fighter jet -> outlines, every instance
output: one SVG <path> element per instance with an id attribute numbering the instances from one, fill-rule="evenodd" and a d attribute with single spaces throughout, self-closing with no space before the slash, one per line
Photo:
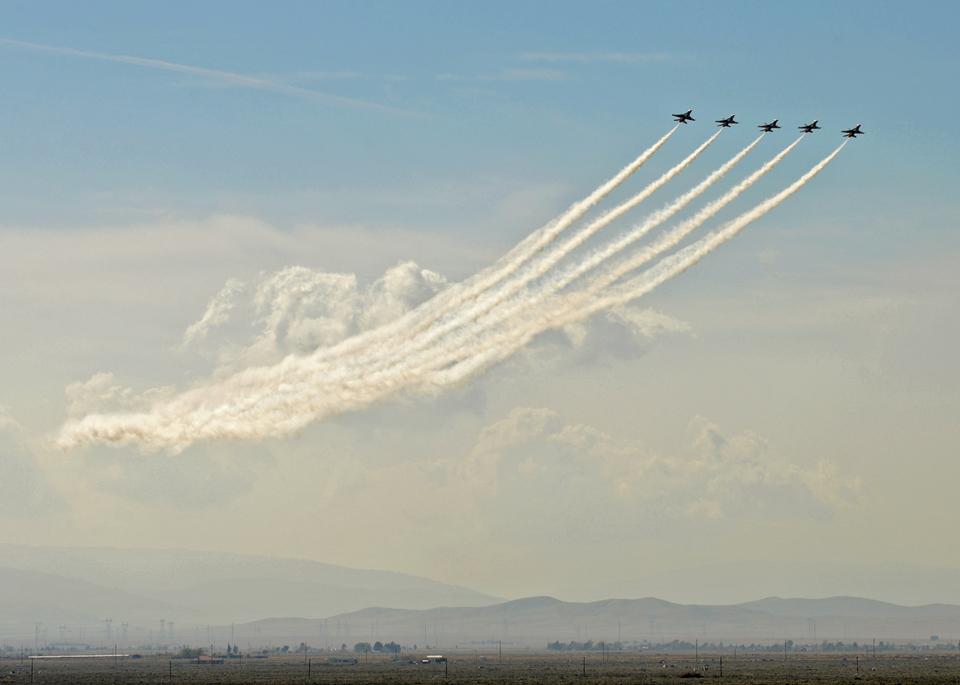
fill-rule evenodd
<path id="1" fill-rule="evenodd" d="M 861 124 L 857 124 L 855 127 L 842 131 L 843 136 L 849 138 L 854 138 L 858 135 L 862 135 L 865 133 L 860 130 Z"/>
<path id="2" fill-rule="evenodd" d="M 731 125 L 738 124 L 735 120 L 735 115 L 732 115 L 725 119 L 716 120 L 715 124 L 716 123 L 721 127 L 730 127 Z"/>
<path id="3" fill-rule="evenodd" d="M 764 133 L 769 133 L 776 129 L 782 128 L 778 124 L 778 119 L 775 119 L 773 122 L 760 125 L 757 127 L 762 129 Z"/>
<path id="4" fill-rule="evenodd" d="M 802 125 L 797 128 L 803 131 L 803 133 L 811 133 L 812 131 L 822 128 L 818 126 L 818 119 L 809 124 Z"/>
<path id="5" fill-rule="evenodd" d="M 673 114 L 674 120 L 679 123 L 685 124 L 691 121 L 696 121 L 692 116 L 692 109 L 684 113 L 678 114 Z"/>

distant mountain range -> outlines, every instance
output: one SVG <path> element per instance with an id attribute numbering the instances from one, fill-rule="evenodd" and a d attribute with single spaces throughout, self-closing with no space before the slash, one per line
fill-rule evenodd
<path id="1" fill-rule="evenodd" d="M 792 599 L 770 598 L 734 605 L 684 605 L 656 599 L 614 599 L 582 603 L 566 602 L 549 597 L 531 597 L 483 607 L 413 610 L 372 608 L 319 620 L 291 619 L 269 619 L 238 627 L 235 632 L 246 640 L 267 640 L 279 644 L 337 644 L 381 640 L 443 648 L 476 646 L 485 643 L 545 647 L 548 642 L 586 641 L 669 642 L 673 640 L 730 643 L 774 642 L 789 639 L 801 644 L 825 640 L 850 642 L 855 640 L 928 641 L 933 634 L 952 640 L 960 637 L 960 606 L 941 604 L 907 607 L 862 598 Z"/>
<path id="2" fill-rule="evenodd" d="M 64 548 L 0 544 L 0 639 L 27 633 L 32 645 L 36 622 L 43 623 L 48 641 L 79 638 L 83 626 L 84 639 L 108 641 L 105 619 L 112 618 L 111 639 L 117 639 L 122 622 L 128 623 L 128 635 L 160 636 L 160 621 L 176 623 L 183 627 L 246 622 L 269 616 L 325 616 L 380 605 L 417 609 L 444 605 L 479 606 L 500 601 L 497 597 L 407 574 L 351 568 L 303 560 L 275 559 L 246 555 L 170 550 L 127 550 L 104 548 Z"/>
<path id="3" fill-rule="evenodd" d="M 819 599 L 768 599 L 723 605 L 674 603 L 653 598 L 566 602 L 546 596 L 506 601 L 468 589 L 401 573 L 356 569 L 310 561 L 191 551 L 40 547 L 0 544 L 0 643 L 32 645 L 65 642 L 92 644 L 222 644 L 231 639 L 243 646 L 294 644 L 335 645 L 377 640 L 446 647 L 503 641 L 507 645 L 542 647 L 553 641 L 666 642 L 673 640 L 727 642 L 859 640 L 923 641 L 934 635 L 954 641 L 960 638 L 960 606 L 945 604 L 906 606 L 854 597 Z"/>

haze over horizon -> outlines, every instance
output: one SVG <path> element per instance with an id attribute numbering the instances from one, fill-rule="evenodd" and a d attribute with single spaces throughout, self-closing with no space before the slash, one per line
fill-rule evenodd
<path id="1" fill-rule="evenodd" d="M 731 604 L 764 598 L 852 595 L 910 605 L 960 602 L 960 546 L 953 544 L 960 403 L 960 248 L 955 90 L 947 87 L 960 65 L 956 5 L 931 3 L 921 11 L 891 3 L 781 5 L 641 3 L 453 6 L 429 3 L 290 3 L 281 11 L 253 3 L 211 2 L 190 8 L 189 23 L 175 6 L 14 2 L 0 7 L 0 84 L 6 97 L 0 199 L 0 569 L 19 579 L 3 555 L 20 546 L 208 551 L 408 574 L 475 597 L 508 598 L 548 595 L 570 601 L 654 597 L 682 603 Z M 780 159 L 674 249 L 704 238 L 816 169 L 810 182 L 683 274 L 582 320 L 563 319 L 608 291 L 554 300 L 572 269 L 616 238 L 647 220 L 652 240 L 693 217 L 780 153 Z M 642 204 L 513 287 L 455 300 L 456 289 L 647 151 L 651 157 L 556 239 L 556 245 L 615 205 L 666 179 Z M 444 296 L 459 305 L 415 320 L 424 330 L 372 342 L 364 356 L 310 368 L 311 355 L 388 327 Z M 841 131 L 860 122 L 867 133 L 837 152 Z M 823 126 L 789 149 L 800 124 L 815 119 Z M 741 123 L 713 139 L 715 120 L 734 113 Z M 653 230 L 653 219 L 689 194 L 690 202 Z M 776 118 L 783 127 L 754 144 L 758 124 Z M 672 130 L 671 114 L 692 108 L 697 120 Z M 470 366 L 486 347 L 504 352 Z"/>
<path id="2" fill-rule="evenodd" d="M 575 602 L 544 596 L 504 599 L 403 574 L 345 568 L 314 562 L 206 552 L 17 546 L 3 543 L 0 547 L 0 647 L 8 653 L 16 645 L 30 643 L 39 650 L 119 646 L 136 649 L 151 645 L 169 650 L 171 645 L 241 643 L 248 649 L 305 642 L 316 648 L 334 649 L 357 640 L 397 640 L 408 648 L 421 643 L 444 647 L 495 644 L 501 641 L 510 648 L 542 648 L 546 645 L 605 641 L 627 645 L 685 643 L 698 636 L 702 644 L 778 644 L 789 638 L 801 648 L 825 643 L 876 640 L 902 646 L 931 645 L 931 635 L 941 636 L 948 647 L 960 632 L 960 604 L 928 603 L 910 606 L 847 595 L 815 599 L 768 597 L 718 603 L 668 601 L 658 597 L 612 598 Z M 928 585 L 927 593 L 955 593 L 959 574 L 912 567 L 912 575 Z M 862 588 L 889 594 L 912 589 L 884 569 L 870 568 Z M 712 582 L 729 594 L 739 589 L 702 569 L 699 574 L 677 579 L 689 583 L 688 592 L 701 592 Z M 809 589 L 795 576 L 779 574 L 779 582 Z M 754 594 L 763 589 L 756 586 L 745 592 Z"/>

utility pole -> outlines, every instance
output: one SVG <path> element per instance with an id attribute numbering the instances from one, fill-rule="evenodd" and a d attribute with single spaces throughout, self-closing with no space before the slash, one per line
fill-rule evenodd
<path id="1" fill-rule="evenodd" d="M 722 680 L 723 674 L 723 659 L 722 654 L 719 658 L 719 676 Z"/>
<path id="2" fill-rule="evenodd" d="M 582 665 L 582 674 L 585 679 L 586 676 L 586 660 L 585 656 L 583 656 Z"/>

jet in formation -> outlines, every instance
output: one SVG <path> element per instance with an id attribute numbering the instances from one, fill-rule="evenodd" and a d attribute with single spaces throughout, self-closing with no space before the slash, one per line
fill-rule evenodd
<path id="1" fill-rule="evenodd" d="M 672 115 L 675 122 L 685 124 L 691 121 L 695 121 L 692 115 L 692 109 L 685 112 Z M 842 131 L 842 135 L 847 138 L 855 138 L 866 133 L 861 130 L 861 124 L 857 124 L 855 127 L 848 129 Z M 815 120 L 808 124 L 797 126 L 805 135 L 821 129 L 819 125 L 819 120 Z M 757 125 L 765 133 L 769 133 L 776 129 L 782 128 L 779 124 L 779 120 L 776 119 L 771 122 Z M 726 128 L 739 123 L 735 119 L 735 114 L 728 117 L 714 121 L 720 127 Z"/>
<path id="2" fill-rule="evenodd" d="M 855 127 L 842 131 L 843 136 L 849 138 L 856 138 L 857 135 L 863 135 L 864 133 L 861 129 L 861 124 L 857 124 Z"/>

